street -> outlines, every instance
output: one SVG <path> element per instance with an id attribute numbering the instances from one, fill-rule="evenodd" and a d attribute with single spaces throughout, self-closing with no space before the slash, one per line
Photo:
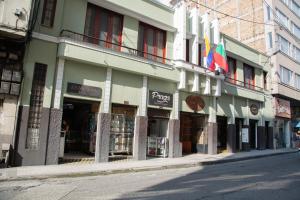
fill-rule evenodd
<path id="1" fill-rule="evenodd" d="M 0 182 L 0 200 L 19 199 L 67 200 L 76 199 L 142 199 L 146 200 L 155 199 L 204 199 L 208 200 L 217 199 L 226 199 L 230 200 L 235 199 L 274 199 L 296 200 L 300 199 L 300 155 L 297 153 L 288 154 L 232 163 L 177 169 L 173 169 L 157 171 L 149 171 L 134 173 L 117 174 L 102 176 L 74 177 L 66 178 L 58 178 L 39 180 L 12 181 Z"/>

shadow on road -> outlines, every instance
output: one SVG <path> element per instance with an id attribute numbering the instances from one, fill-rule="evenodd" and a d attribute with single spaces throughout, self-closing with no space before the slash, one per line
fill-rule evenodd
<path id="1" fill-rule="evenodd" d="M 294 153 L 283 156 L 278 156 L 225 164 L 212 166 L 205 166 L 194 172 L 178 178 L 173 179 L 133 193 L 129 193 L 118 198 L 121 199 L 137 199 L 141 200 L 174 199 L 295 199 L 300 200 L 300 156 Z"/>

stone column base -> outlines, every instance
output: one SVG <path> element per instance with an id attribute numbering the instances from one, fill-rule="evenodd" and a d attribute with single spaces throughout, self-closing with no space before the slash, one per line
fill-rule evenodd
<path id="1" fill-rule="evenodd" d="M 172 158 L 181 157 L 182 155 L 182 145 L 179 140 L 180 128 L 180 120 L 174 119 L 170 119 L 169 122 L 169 157 Z"/>
<path id="2" fill-rule="evenodd" d="M 104 162 L 108 162 L 109 150 L 110 135 L 111 115 L 110 113 L 99 113 L 98 118 L 97 128 L 96 139 L 95 158 L 95 162 L 97 163 Z"/>
<path id="3" fill-rule="evenodd" d="M 217 123 L 208 122 L 207 130 L 208 140 L 208 154 L 212 155 L 217 154 L 217 129 L 218 131 L 217 127 Z"/>
<path id="4" fill-rule="evenodd" d="M 136 116 L 135 121 L 135 129 L 133 147 L 133 158 L 137 160 L 146 160 L 147 146 L 147 132 L 148 122 L 148 118 L 144 116 Z"/>
<path id="5" fill-rule="evenodd" d="M 59 109 L 51 108 L 50 111 L 50 116 L 49 129 L 47 146 L 46 165 L 57 164 L 58 164 L 58 160 L 60 148 L 60 133 L 61 129 L 62 117 L 63 111 Z"/>
<path id="6" fill-rule="evenodd" d="M 227 151 L 230 153 L 235 153 L 236 151 L 236 128 L 235 124 L 228 124 L 227 131 Z"/>

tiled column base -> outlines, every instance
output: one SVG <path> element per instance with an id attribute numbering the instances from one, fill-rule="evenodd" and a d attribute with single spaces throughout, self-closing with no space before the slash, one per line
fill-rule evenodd
<path id="1" fill-rule="evenodd" d="M 208 154 L 212 155 L 217 154 L 217 123 L 208 122 L 207 130 L 208 138 Z"/>
<path id="2" fill-rule="evenodd" d="M 181 157 L 182 155 L 182 145 L 179 140 L 180 128 L 180 121 L 176 119 L 172 119 L 170 120 L 169 121 L 169 157 L 172 158 Z"/>
<path id="3" fill-rule="evenodd" d="M 135 131 L 134 136 L 133 151 L 133 155 L 134 159 L 139 160 L 146 160 L 147 142 L 147 134 L 148 118 L 144 116 L 137 116 L 135 122 Z"/>
<path id="4" fill-rule="evenodd" d="M 109 151 L 110 133 L 111 114 L 107 113 L 99 113 L 98 120 L 98 125 L 96 137 L 95 159 L 95 162 L 99 163 L 102 162 L 108 162 Z"/>
<path id="5" fill-rule="evenodd" d="M 227 151 L 230 153 L 235 153 L 236 151 L 236 128 L 235 124 L 228 124 L 227 133 Z"/>

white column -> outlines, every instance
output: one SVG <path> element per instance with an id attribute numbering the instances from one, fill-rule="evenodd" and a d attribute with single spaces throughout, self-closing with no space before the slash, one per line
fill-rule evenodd
<path id="1" fill-rule="evenodd" d="M 205 87 L 204 91 L 204 95 L 210 95 L 211 93 L 211 84 L 210 77 L 208 76 L 206 76 Z"/>
<path id="2" fill-rule="evenodd" d="M 54 101 L 53 108 L 60 109 L 61 99 L 62 91 L 63 77 L 64 73 L 64 69 L 65 59 L 61 58 L 58 59 L 58 60 L 56 76 L 55 87 Z"/>
<path id="3" fill-rule="evenodd" d="M 230 106 L 231 115 L 230 120 L 228 120 L 229 123 L 227 124 L 235 124 L 235 96 L 232 96 L 232 103 L 228 106 Z"/>
<path id="4" fill-rule="evenodd" d="M 212 98 L 212 102 L 210 106 L 209 107 L 209 115 L 208 122 L 215 123 L 216 123 L 216 108 L 217 104 L 216 97 L 210 97 Z"/>
<path id="5" fill-rule="evenodd" d="M 211 22 L 212 29 L 213 27 L 214 39 L 213 37 L 211 43 L 218 44 L 220 41 L 220 36 L 219 23 L 218 19 L 216 19 Z"/>
<path id="6" fill-rule="evenodd" d="M 246 118 L 244 120 L 244 125 L 249 125 L 249 101 L 247 98 L 246 103 L 247 110 L 246 113 Z"/>
<path id="7" fill-rule="evenodd" d="M 199 56 L 199 50 L 198 46 L 199 42 L 199 23 L 198 10 L 196 7 L 191 10 L 192 26 L 192 32 L 193 36 L 192 45 L 192 60 L 191 58 L 192 63 L 196 65 L 198 64 Z"/>
<path id="8" fill-rule="evenodd" d="M 179 105 L 180 101 L 179 90 L 176 90 L 174 94 L 174 98 L 173 103 L 174 104 L 173 106 L 174 110 L 173 108 L 174 115 L 173 113 L 173 119 L 179 119 Z"/>
<path id="9" fill-rule="evenodd" d="M 107 68 L 107 71 L 105 85 L 105 90 L 103 100 L 102 112 L 105 113 L 110 113 L 110 109 L 111 103 L 110 105 L 111 93 L 112 76 L 112 70 L 111 68 Z"/>
<path id="10" fill-rule="evenodd" d="M 174 24 L 177 29 L 177 33 L 175 34 L 174 43 L 174 58 L 180 60 L 185 60 L 186 48 L 185 42 L 186 34 L 186 5 L 184 1 L 179 1 L 175 6 L 174 20 Z"/>
<path id="11" fill-rule="evenodd" d="M 193 83 L 192 92 L 199 92 L 199 74 L 196 72 L 194 72 L 194 79 Z"/>
<path id="12" fill-rule="evenodd" d="M 216 90 L 214 96 L 221 96 L 221 80 L 219 79 L 215 80 L 217 81 L 216 84 Z"/>
<path id="13" fill-rule="evenodd" d="M 147 116 L 147 102 L 148 86 L 148 78 L 147 76 L 143 76 L 143 82 L 142 93 L 141 102 L 140 106 L 139 111 L 140 116 Z"/>
<path id="14" fill-rule="evenodd" d="M 208 14 L 206 13 L 202 16 L 203 30 L 203 38 L 206 35 L 209 39 L 210 41 L 210 27 L 208 18 Z M 208 68 L 207 67 L 207 58 L 205 57 L 203 57 L 203 63 L 204 67 Z"/>
<path id="15" fill-rule="evenodd" d="M 186 71 L 183 69 L 181 69 L 180 76 L 180 82 L 178 86 L 178 89 L 185 89 L 186 87 Z"/>

